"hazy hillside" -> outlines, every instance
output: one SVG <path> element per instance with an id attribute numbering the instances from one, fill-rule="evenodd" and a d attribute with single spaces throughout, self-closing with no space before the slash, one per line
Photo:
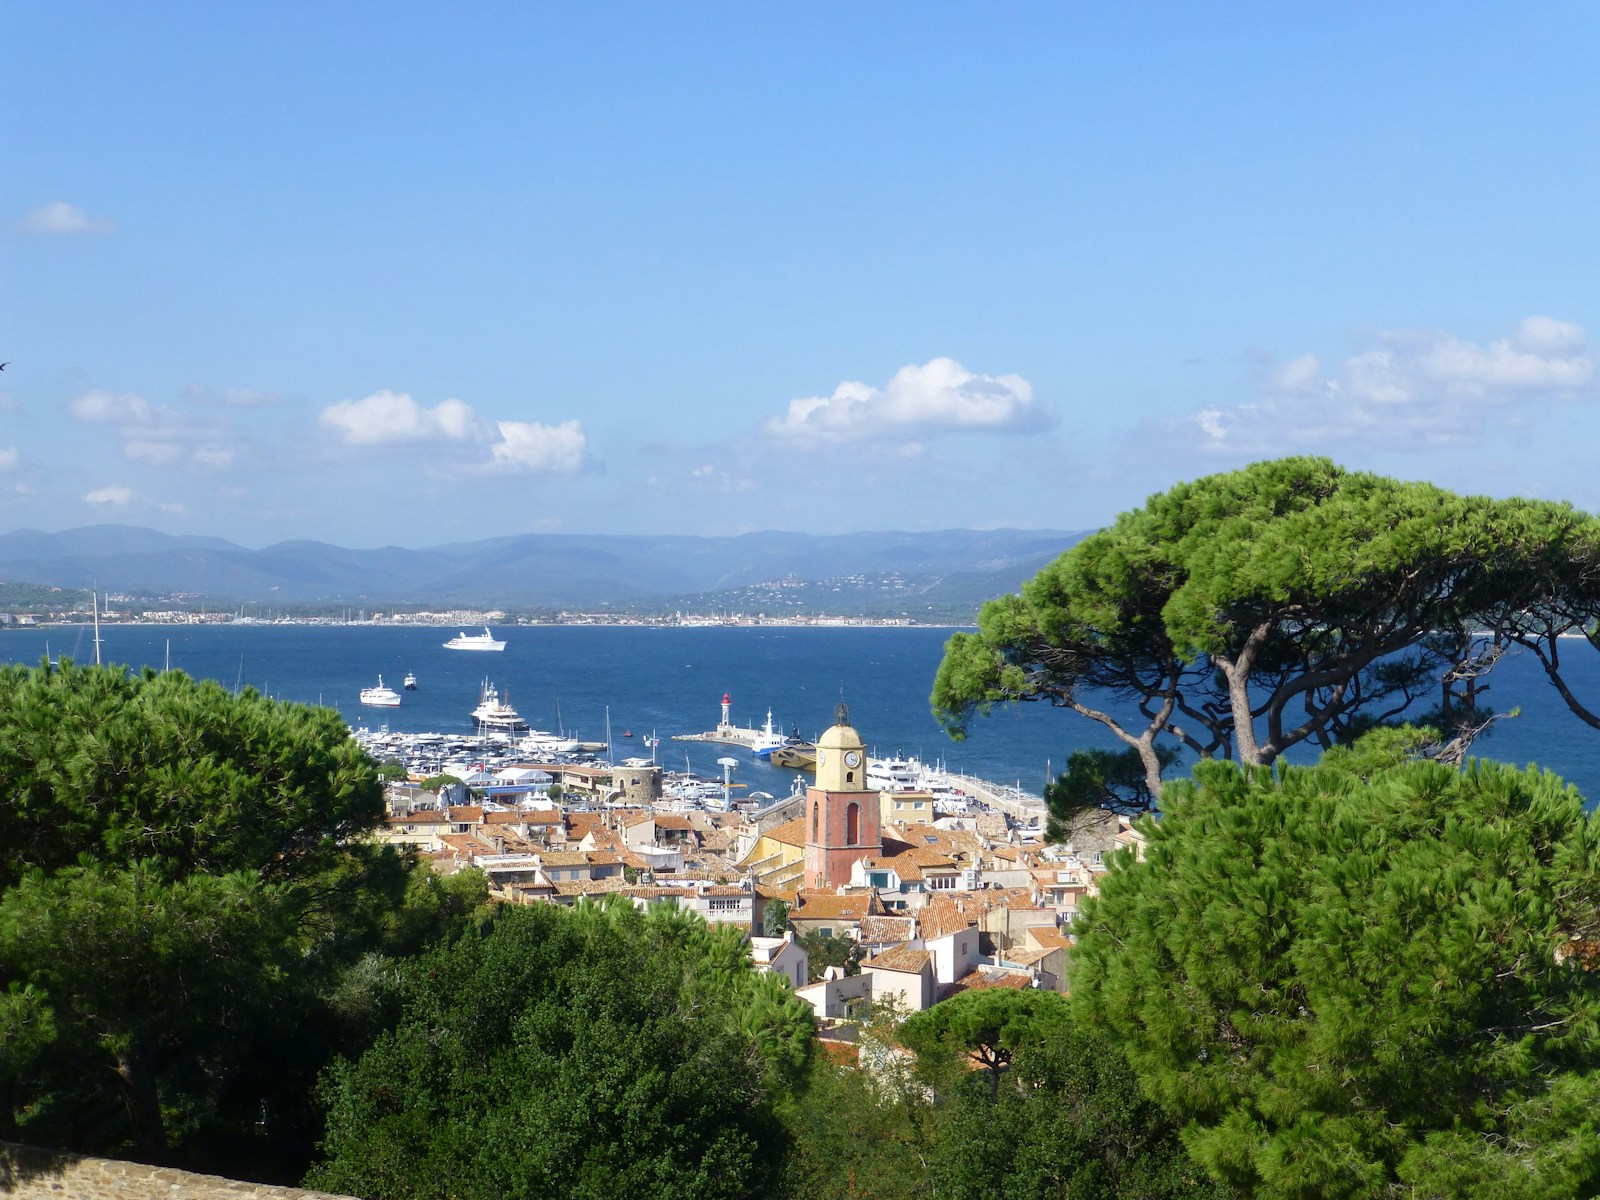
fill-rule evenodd
<path id="1" fill-rule="evenodd" d="M 348 549 L 318 542 L 286 541 L 256 551 L 215 538 L 175 537 L 136 527 L 98 526 L 48 534 L 28 529 L 0 535 L 0 577 L 2 581 L 149 595 L 199 594 L 219 603 L 486 606 L 512 609 L 721 607 L 885 612 L 976 607 L 983 599 L 1015 588 L 1083 535 L 1071 532 L 1018 530 L 862 533 L 832 536 L 771 532 L 729 537 L 527 535 L 421 548 Z"/>

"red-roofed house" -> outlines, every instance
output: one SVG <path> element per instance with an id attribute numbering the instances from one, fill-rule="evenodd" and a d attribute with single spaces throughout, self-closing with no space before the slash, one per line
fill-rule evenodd
<path id="1" fill-rule="evenodd" d="M 920 1012 L 932 1005 L 935 997 L 935 983 L 933 957 L 928 951 L 902 946 L 885 951 L 863 963 L 861 972 L 870 978 L 872 998 L 875 1002 L 894 997 L 906 1011 Z"/>

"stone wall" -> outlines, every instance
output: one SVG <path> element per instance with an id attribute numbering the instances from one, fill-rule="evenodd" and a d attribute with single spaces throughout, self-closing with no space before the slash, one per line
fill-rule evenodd
<path id="1" fill-rule="evenodd" d="M 628 804 L 644 807 L 649 807 L 662 798 L 662 769 L 659 765 L 633 766 L 624 765 L 613 768 L 612 779 L 614 788 L 621 793 L 621 799 Z"/>
<path id="2" fill-rule="evenodd" d="M 190 1200 L 349 1200 L 291 1187 L 258 1184 L 117 1160 L 93 1158 L 0 1142 L 0 1196 L 22 1200 L 50 1197 L 60 1200 Z"/>

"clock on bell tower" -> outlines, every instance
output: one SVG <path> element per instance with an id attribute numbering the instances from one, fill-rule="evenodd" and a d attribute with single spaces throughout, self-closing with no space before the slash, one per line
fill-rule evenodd
<path id="1" fill-rule="evenodd" d="M 805 849 L 805 886 L 835 886 L 849 881 L 851 865 L 863 857 L 881 854 L 879 796 L 866 784 L 866 746 L 851 724 L 848 708 L 843 702 L 836 708 L 835 723 L 817 739 L 816 784 L 807 790 L 807 839 Z"/>
<path id="2" fill-rule="evenodd" d="M 850 726 L 848 707 L 841 702 L 836 711 L 835 724 L 819 737 L 817 743 L 816 786 L 823 790 L 845 792 L 867 791 L 866 776 L 866 747 L 857 731 Z"/>

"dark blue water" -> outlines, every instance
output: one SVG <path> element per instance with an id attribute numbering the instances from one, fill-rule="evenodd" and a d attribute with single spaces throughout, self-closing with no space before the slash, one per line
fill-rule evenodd
<path id="1" fill-rule="evenodd" d="M 728 746 L 667 741 L 674 734 L 706 731 L 717 725 L 723 692 L 732 694 L 734 724 L 761 726 L 770 706 L 775 723 L 811 738 L 829 725 L 841 694 L 850 706 L 853 724 L 877 754 L 905 753 L 1036 792 L 1074 749 L 1119 745 L 1101 727 L 1067 712 L 1032 703 L 974 718 L 968 740 L 952 743 L 932 718 L 927 699 L 949 630 L 921 628 L 663 628 L 572 626 L 504 627 L 496 632 L 508 645 L 499 653 L 454 652 L 441 646 L 454 627 L 217 626 L 108 626 L 102 628 L 103 660 L 133 666 L 171 667 L 228 685 L 244 684 L 275 698 L 334 706 L 352 723 L 409 731 L 469 732 L 483 679 L 490 678 L 531 725 L 603 741 L 608 711 L 616 757 L 649 755 L 643 736 L 658 731 L 662 763 L 717 778 Z M 1532 761 L 1565 777 L 1591 797 L 1600 796 L 1600 736 L 1569 713 L 1530 656 L 1508 656 L 1497 668 L 1486 701 L 1501 712 L 1520 707 L 1519 717 L 1499 722 L 1475 752 L 1521 765 Z M 0 631 L 0 661 L 37 663 L 47 654 L 93 661 L 92 636 L 74 627 Z M 740 764 L 734 777 L 753 789 L 785 794 L 794 774 L 736 751 Z M 408 670 L 420 681 L 398 709 L 364 709 L 356 696 L 379 677 L 398 690 Z M 1600 703 L 1600 657 L 1575 646 L 1571 668 L 1579 693 Z"/>

